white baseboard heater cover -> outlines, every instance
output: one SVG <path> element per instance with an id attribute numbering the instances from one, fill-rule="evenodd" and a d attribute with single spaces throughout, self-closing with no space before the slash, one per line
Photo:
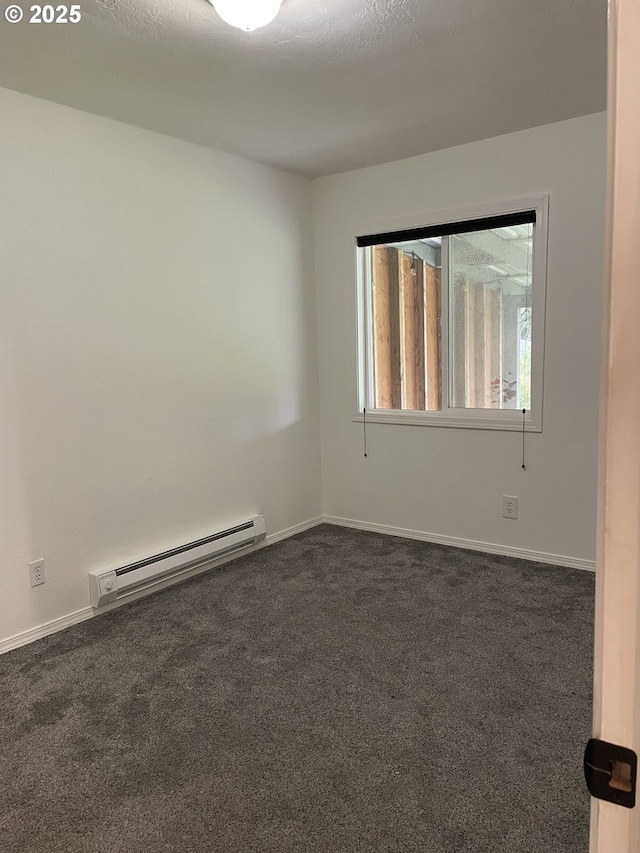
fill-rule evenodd
<path id="1" fill-rule="evenodd" d="M 264 516 L 256 516 L 246 521 L 194 541 L 136 561 L 113 570 L 89 570 L 89 582 L 92 607 L 97 608 L 153 586 L 172 577 L 229 552 L 254 544 L 264 539 L 266 535 Z"/>

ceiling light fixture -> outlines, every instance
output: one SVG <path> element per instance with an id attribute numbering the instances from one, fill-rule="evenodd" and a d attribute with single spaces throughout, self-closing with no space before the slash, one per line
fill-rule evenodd
<path id="1" fill-rule="evenodd" d="M 245 31 L 251 31 L 270 23 L 277 15 L 283 0 L 209 0 L 220 17 L 229 24 Z"/>

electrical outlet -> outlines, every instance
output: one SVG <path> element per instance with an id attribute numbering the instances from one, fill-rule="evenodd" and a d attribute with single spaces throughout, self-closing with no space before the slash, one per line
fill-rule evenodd
<path id="1" fill-rule="evenodd" d="M 44 558 L 39 559 L 29 563 L 30 579 L 31 588 L 45 583 L 46 579 L 45 574 L 45 569 Z"/>
<path id="2" fill-rule="evenodd" d="M 518 497 L 514 496 L 502 495 L 502 514 L 503 518 L 518 519 Z"/>

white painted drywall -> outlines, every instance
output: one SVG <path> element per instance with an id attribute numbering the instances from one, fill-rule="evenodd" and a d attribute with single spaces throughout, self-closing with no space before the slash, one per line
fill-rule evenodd
<path id="1" fill-rule="evenodd" d="M 257 512 L 265 514 L 270 534 L 316 517 L 320 511 L 319 429 L 309 181 L 264 166 L 2 89 L 2 282 L 0 292 L 1 612 L 0 636 L 9 637 L 88 606 L 87 572 L 175 544 Z M 47 584 L 29 588 L 28 560 L 45 557 Z"/>
<path id="2" fill-rule="evenodd" d="M 600 312 L 603 268 L 605 147 L 605 114 L 597 114 L 362 170 L 319 179 L 313 183 L 314 201 L 322 437 L 324 513 L 331 516 L 587 560 L 594 559 L 595 541 L 599 365 L 601 329 Z M 354 236 L 377 222 L 397 222 L 438 211 L 546 192 L 550 193 L 550 209 L 543 434 L 527 434 L 527 470 L 522 472 L 518 433 L 371 424 L 368 429 L 368 459 L 362 454 L 362 424 L 352 422 L 356 404 L 356 344 Z M 501 495 L 519 496 L 519 520 L 501 518 Z"/>
<path id="3" fill-rule="evenodd" d="M 112 565 L 198 535 L 254 512 L 264 512 L 271 534 L 304 522 L 321 513 L 320 430 L 325 514 L 492 545 L 590 560 L 594 556 L 600 314 L 604 220 L 605 116 L 590 116 L 313 182 L 194 145 L 1 89 L 3 121 L 0 331 L 0 637 L 11 637 L 88 607 L 87 568 Z M 521 472 L 518 434 L 370 424 L 368 459 L 362 459 L 362 426 L 352 422 L 355 405 L 355 293 L 353 237 L 362 224 L 406 217 L 540 192 L 551 193 L 543 434 L 527 435 L 527 472 Z M 31 591 L 26 563 L 44 556 L 48 583 Z M 501 494 L 518 494 L 520 517 L 516 522 L 500 518 Z M 312 284 L 311 194 L 315 205 L 316 291 Z M 317 383 L 316 302 L 322 409 L 320 418 Z"/>

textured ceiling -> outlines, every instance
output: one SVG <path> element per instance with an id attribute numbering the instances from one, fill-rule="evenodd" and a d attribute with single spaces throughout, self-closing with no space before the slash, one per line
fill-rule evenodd
<path id="1" fill-rule="evenodd" d="M 55 25 L 2 22 L 0 85 L 233 153 L 308 176 L 317 176 L 397 159 L 605 109 L 606 84 L 606 0 L 285 0 L 274 23 L 248 34 L 224 24 L 206 0 L 81 0 L 82 20 L 77 24 Z"/>

